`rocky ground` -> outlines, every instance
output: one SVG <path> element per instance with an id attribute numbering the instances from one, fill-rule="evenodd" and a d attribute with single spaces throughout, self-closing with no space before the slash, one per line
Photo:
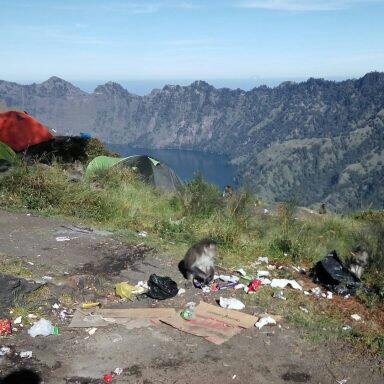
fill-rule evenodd
<path id="1" fill-rule="evenodd" d="M 70 312 L 84 300 L 102 300 L 104 307 L 170 307 L 181 308 L 189 301 L 206 301 L 212 303 L 221 295 L 228 297 L 237 293 L 230 290 L 214 294 L 205 294 L 194 288 L 188 288 L 185 294 L 160 302 L 146 297 L 130 302 L 118 302 L 113 293 L 113 282 L 128 281 L 135 284 L 140 280 L 146 281 L 151 273 L 172 277 L 180 287 L 184 287 L 184 281 L 177 267 L 178 261 L 145 245 L 145 238 L 137 238 L 136 244 L 128 244 L 113 233 L 83 228 L 63 220 L 35 216 L 23 213 L 11 213 L 0 210 L 0 250 L 3 260 L 3 274 L 10 261 L 23 263 L 36 280 L 48 275 L 54 279 L 48 281 L 49 294 L 40 310 L 43 315 L 59 326 L 60 334 L 33 338 L 27 335 L 27 313 L 24 317 L 26 324 L 11 335 L 0 338 L 0 346 L 8 346 L 15 352 L 31 350 L 34 354 L 31 359 L 22 358 L 14 353 L 0 358 L 0 374 L 3 378 L 3 383 L 103 383 L 103 376 L 118 367 L 123 369 L 123 373 L 113 378 L 112 383 L 258 383 L 262 384 L 287 383 L 383 383 L 384 377 L 380 369 L 379 357 L 363 356 L 340 341 L 315 343 L 304 340 L 303 331 L 283 321 L 281 327 L 255 328 L 245 330 L 220 346 L 211 343 L 199 337 L 184 333 L 165 324 L 160 324 L 144 328 L 128 329 L 120 324 L 98 329 L 92 336 L 83 329 L 68 329 L 70 316 L 61 321 L 58 314 L 64 308 Z M 12 381 L 8 375 L 27 368 L 29 377 Z M 244 311 L 251 313 L 265 313 L 268 309 L 249 304 Z M 68 241 L 57 241 L 56 237 L 69 237 Z M 59 304 L 59 309 L 52 309 L 53 304 Z M 31 372 L 35 372 L 39 378 L 33 378 Z M 12 320 L 17 313 L 8 315 Z"/>

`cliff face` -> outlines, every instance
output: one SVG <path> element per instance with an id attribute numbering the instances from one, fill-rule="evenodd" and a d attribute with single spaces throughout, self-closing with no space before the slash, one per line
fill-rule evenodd
<path id="1" fill-rule="evenodd" d="M 353 209 L 371 204 L 375 207 L 383 207 L 384 161 L 384 73 L 369 73 L 360 79 L 337 82 L 314 79 L 301 83 L 284 83 L 275 88 L 259 87 L 247 92 L 240 90 L 217 89 L 202 81 L 197 81 L 188 86 L 166 86 L 161 90 L 154 90 L 148 95 L 142 97 L 131 94 L 118 84 L 110 82 L 97 87 L 93 93 L 89 94 L 61 79 L 54 77 L 40 84 L 24 85 L 0 81 L 0 103 L 24 109 L 58 132 L 75 134 L 86 130 L 111 143 L 128 143 L 142 147 L 171 148 L 186 148 L 227 154 L 238 166 L 240 179 L 251 185 L 260 196 L 269 200 L 297 199 L 301 204 L 309 204 L 325 200 L 336 207 Z"/>

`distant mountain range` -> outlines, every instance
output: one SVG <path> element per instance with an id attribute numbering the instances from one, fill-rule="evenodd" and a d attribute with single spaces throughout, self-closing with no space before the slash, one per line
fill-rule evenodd
<path id="1" fill-rule="evenodd" d="M 237 165 L 240 182 L 252 187 L 257 195 L 267 200 L 295 200 L 303 206 L 325 201 L 331 206 L 344 210 L 373 207 L 382 209 L 384 205 L 384 73 L 372 72 L 359 79 L 336 82 L 313 78 L 301 83 L 285 82 L 274 88 L 261 86 L 248 91 L 215 88 L 203 81 L 196 81 L 188 86 L 168 85 L 145 96 L 131 94 L 117 83 L 109 82 L 96 88 L 93 93 L 88 93 L 55 76 L 40 84 L 22 85 L 0 80 L 0 104 L 24 109 L 58 132 L 76 134 L 82 131 L 90 132 L 109 143 L 127 143 L 140 147 L 171 148 L 191 149 L 228 155 L 233 163 Z"/>

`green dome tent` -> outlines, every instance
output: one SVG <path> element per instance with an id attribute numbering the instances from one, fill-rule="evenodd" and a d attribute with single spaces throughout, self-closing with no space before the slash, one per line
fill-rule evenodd
<path id="1" fill-rule="evenodd" d="M 18 158 L 16 154 L 9 146 L 4 143 L 0 141 L 0 171 L 3 171 L 9 168 L 9 166 L 17 162 Z"/>
<path id="2" fill-rule="evenodd" d="M 172 169 L 165 164 L 157 160 L 147 156 L 141 155 L 137 155 L 124 158 L 116 158 L 105 156 L 99 156 L 93 159 L 88 165 L 85 173 L 85 177 L 89 177 L 99 170 L 117 166 L 131 169 L 135 171 L 143 181 L 145 181 L 162 190 L 173 192 L 177 191 L 182 185 L 181 181 L 173 169 Z"/>

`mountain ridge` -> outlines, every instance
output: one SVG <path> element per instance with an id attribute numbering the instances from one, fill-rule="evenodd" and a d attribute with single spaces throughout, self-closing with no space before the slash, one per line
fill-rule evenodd
<path id="1" fill-rule="evenodd" d="M 311 78 L 301 83 L 284 82 L 275 87 L 259 86 L 247 91 L 239 89 L 216 88 L 204 81 L 198 80 L 187 86 L 167 85 L 144 96 L 132 94 L 118 83 L 108 82 L 95 88 L 92 93 L 87 93 L 58 77 L 52 77 L 41 84 L 23 85 L 0 80 L 0 103 L 10 107 L 21 107 L 58 132 L 76 134 L 82 131 L 89 131 L 109 143 L 124 143 L 144 147 L 192 149 L 228 155 L 233 163 L 238 166 L 240 181 L 250 185 L 263 198 L 270 200 L 284 200 L 294 198 L 305 204 L 312 204 L 324 201 L 335 207 L 343 209 L 355 209 L 361 206 L 383 207 L 382 191 L 384 148 L 384 73 L 372 72 L 358 79 L 338 81 Z"/>

